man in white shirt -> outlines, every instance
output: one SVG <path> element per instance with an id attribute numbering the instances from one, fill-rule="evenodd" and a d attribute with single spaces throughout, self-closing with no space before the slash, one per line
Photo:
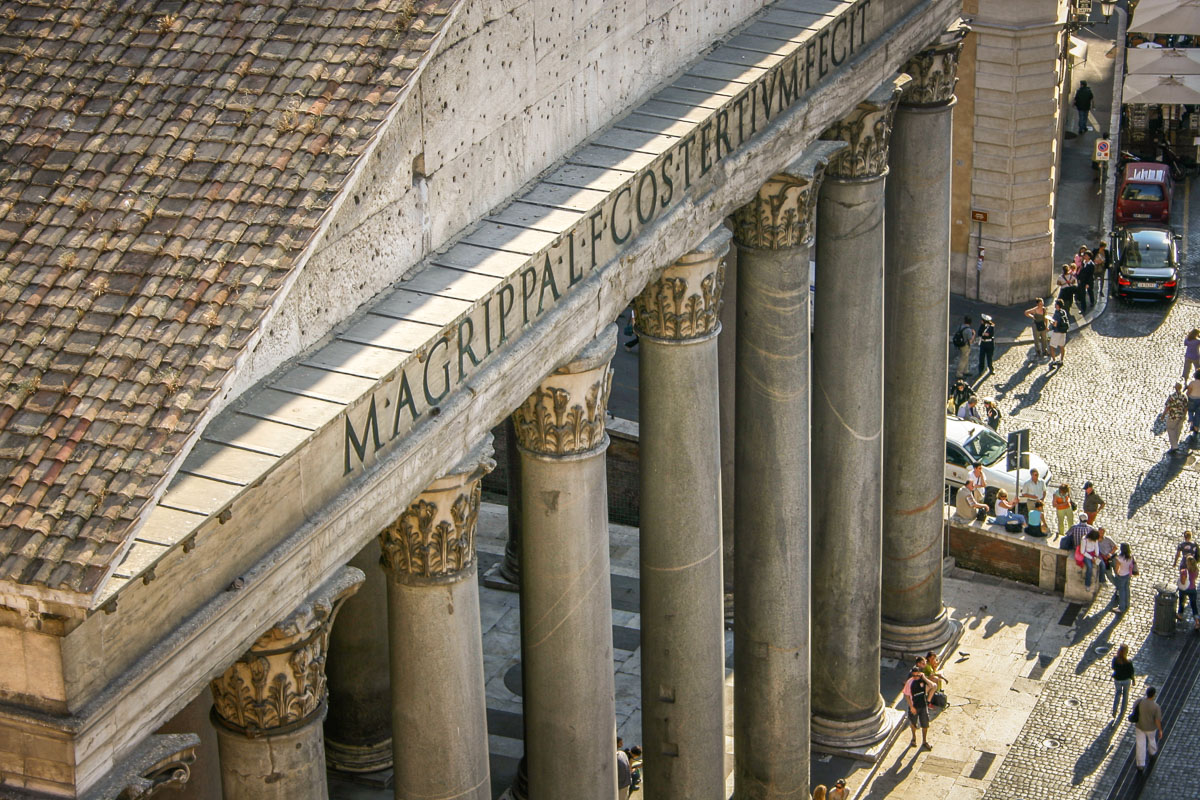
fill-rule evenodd
<path id="1" fill-rule="evenodd" d="M 1047 486 L 1045 481 L 1039 479 L 1039 474 L 1037 469 L 1030 470 L 1030 479 L 1025 482 L 1021 487 L 1019 498 L 1019 502 L 1025 504 L 1029 507 L 1033 507 L 1034 502 L 1039 501 L 1045 503 L 1046 499 Z"/>

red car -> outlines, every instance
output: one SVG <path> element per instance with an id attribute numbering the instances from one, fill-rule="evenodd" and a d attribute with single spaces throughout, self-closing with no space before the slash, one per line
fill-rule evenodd
<path id="1" fill-rule="evenodd" d="M 1173 192 L 1173 182 L 1168 165 L 1156 162 L 1132 162 L 1125 165 L 1118 188 L 1114 219 L 1115 224 L 1120 225 L 1149 223 L 1167 225 L 1169 221 Z"/>

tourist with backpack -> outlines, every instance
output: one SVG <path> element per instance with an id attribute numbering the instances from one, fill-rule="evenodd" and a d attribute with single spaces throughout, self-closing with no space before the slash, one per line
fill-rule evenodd
<path id="1" fill-rule="evenodd" d="M 1069 318 L 1063 300 L 1058 298 L 1055 302 L 1055 308 L 1052 320 L 1052 331 L 1050 335 L 1050 346 L 1051 358 L 1050 367 L 1063 366 L 1065 355 L 1065 347 L 1067 335 L 1069 328 Z M 1055 360 L 1055 351 L 1057 351 L 1057 360 Z"/>
<path id="2" fill-rule="evenodd" d="M 952 345 L 958 349 L 959 358 L 956 370 L 956 378 L 961 379 L 968 373 L 971 349 L 975 336 L 971 316 L 964 316 L 962 325 L 957 328 L 951 338 Z"/>

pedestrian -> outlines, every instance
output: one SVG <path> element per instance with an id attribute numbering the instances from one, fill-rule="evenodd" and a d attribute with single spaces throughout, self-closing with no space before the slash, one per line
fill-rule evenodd
<path id="1" fill-rule="evenodd" d="M 956 370 L 956 378 L 964 378 L 969 369 L 971 346 L 975 337 L 971 316 L 963 316 L 963 322 L 956 330 L 952 338 L 952 344 L 958 348 L 959 358 Z"/>
<path id="2" fill-rule="evenodd" d="M 955 415 L 959 407 L 969 399 L 974 393 L 968 383 L 962 379 L 957 379 L 953 385 L 950 397 L 950 403 L 948 409 L 949 415 Z"/>
<path id="3" fill-rule="evenodd" d="M 1091 252 L 1084 249 L 1082 263 L 1077 272 L 1077 295 L 1081 313 L 1085 313 L 1089 307 L 1093 307 L 1096 303 L 1094 285 L 1096 272 Z"/>
<path id="4" fill-rule="evenodd" d="M 1169 444 L 1168 453 L 1180 449 L 1180 441 L 1182 429 L 1187 417 L 1188 405 L 1188 398 L 1183 392 L 1183 383 L 1176 382 L 1166 401 L 1161 415 L 1165 424 Z"/>
<path id="5" fill-rule="evenodd" d="M 1028 511 L 1027 523 L 1025 529 L 1025 533 L 1031 536 L 1040 537 L 1044 537 L 1048 536 L 1048 529 L 1045 518 L 1044 509 L 1044 503 L 1041 501 L 1035 501 L 1032 509 Z"/>
<path id="6" fill-rule="evenodd" d="M 1112 539 L 1106 536 L 1106 530 L 1102 527 L 1097 527 L 1098 541 L 1098 552 L 1100 560 L 1100 583 L 1102 584 L 1111 578 L 1114 559 L 1117 552 L 1117 545 Z"/>
<path id="7" fill-rule="evenodd" d="M 932 746 L 928 743 L 927 736 L 929 721 L 928 699 L 935 688 L 933 683 L 929 680 L 917 665 L 911 668 L 909 679 L 905 683 L 903 693 L 908 702 L 908 718 L 912 736 L 909 747 L 916 747 L 916 730 L 920 726 L 922 737 L 922 749 L 933 750 Z"/>
<path id="8" fill-rule="evenodd" d="M 984 411 L 984 422 L 994 431 L 998 431 L 999 426 L 1002 418 L 1002 415 L 994 399 L 988 397 L 983 399 Z"/>
<path id="9" fill-rule="evenodd" d="M 1058 527 L 1058 534 L 1061 538 L 1072 521 L 1072 514 L 1076 507 L 1070 496 L 1069 484 L 1065 483 L 1060 484 L 1053 496 L 1053 506 L 1056 514 Z"/>
<path id="10" fill-rule="evenodd" d="M 1178 575 L 1178 598 L 1177 621 L 1182 621 L 1185 604 L 1189 606 L 1192 616 L 1194 630 L 1200 631 L 1200 614 L 1197 609 L 1197 586 L 1198 570 L 1196 558 L 1189 556 L 1179 570 Z"/>
<path id="11" fill-rule="evenodd" d="M 844 779 L 838 779 L 835 784 L 834 788 L 830 790 L 827 796 L 827 800 L 849 800 L 850 794 Z"/>
<path id="12" fill-rule="evenodd" d="M 1106 505 L 1101 496 L 1096 491 L 1092 482 L 1087 480 L 1084 485 L 1083 511 L 1088 515 L 1088 524 L 1095 525 L 1097 515 Z"/>
<path id="13" fill-rule="evenodd" d="M 1176 569 L 1185 564 L 1188 557 L 1192 557 L 1200 561 L 1200 548 L 1193 540 L 1193 534 L 1191 530 L 1185 530 L 1183 534 L 1183 539 L 1177 546 L 1173 561 L 1173 565 Z"/>
<path id="14" fill-rule="evenodd" d="M 812 800 L 827 800 L 827 789 L 825 785 L 820 784 L 815 787 L 811 796 Z"/>
<path id="15" fill-rule="evenodd" d="M 1184 355 L 1185 361 L 1182 376 L 1182 380 L 1187 380 L 1188 376 L 1200 368 L 1200 329 L 1194 328 L 1187 335 L 1184 342 L 1185 351 Z"/>
<path id="16" fill-rule="evenodd" d="M 1048 335 L 1047 310 L 1043 299 L 1038 297 L 1033 308 L 1026 310 L 1025 316 L 1031 319 L 1034 334 L 1035 352 L 1035 360 L 1050 356 Z"/>
<path id="17" fill-rule="evenodd" d="M 1079 549 L 1083 557 L 1084 581 L 1084 588 L 1090 590 L 1094 572 L 1099 571 L 1101 562 L 1099 558 L 1098 545 L 1099 536 L 1097 530 L 1093 529 L 1088 532 Z"/>
<path id="18" fill-rule="evenodd" d="M 992 317 L 987 314 L 980 314 L 981 321 L 978 332 L 979 352 L 979 371 L 978 378 L 993 372 L 993 366 L 995 346 L 995 325 Z"/>
<path id="19" fill-rule="evenodd" d="M 1081 81 L 1074 96 L 1073 104 L 1077 111 L 1078 119 L 1078 132 L 1081 137 L 1088 131 L 1088 118 L 1093 99 L 1093 94 L 1086 81 Z"/>
<path id="20" fill-rule="evenodd" d="M 978 400 L 974 395 L 958 409 L 957 414 L 958 418 L 974 422 L 983 422 L 982 416 L 978 408 Z"/>
<path id="21" fill-rule="evenodd" d="M 1052 321 L 1052 330 L 1049 340 L 1052 359 L 1049 366 L 1063 366 L 1065 358 L 1065 348 L 1069 326 L 1069 318 L 1067 312 L 1067 307 L 1061 299 L 1055 301 L 1055 305 Z M 1053 359 L 1054 355 L 1057 349 L 1057 361 Z M 1198 391 L 1200 391 L 1200 381 L 1198 381 Z"/>
<path id="22" fill-rule="evenodd" d="M 1123 614 L 1128 610 L 1130 599 L 1130 586 L 1131 578 L 1138 574 L 1137 562 L 1132 553 L 1128 543 L 1121 543 L 1117 555 L 1114 560 L 1113 581 L 1116 591 L 1113 602 L 1118 614 Z"/>
<path id="23" fill-rule="evenodd" d="M 1057 301 L 1061 301 L 1065 309 L 1069 311 L 1074 300 L 1076 287 L 1076 279 L 1073 270 L 1073 264 L 1068 263 L 1064 263 L 1061 268 L 1060 276 L 1056 279 L 1056 284 L 1058 288 L 1057 295 Z"/>
<path id="24" fill-rule="evenodd" d="M 1023 504 L 1028 508 L 1033 502 L 1040 501 L 1045 502 L 1047 490 L 1046 482 L 1039 479 L 1039 473 L 1037 469 L 1031 469 L 1029 478 L 1020 488 L 1020 493 L 1018 499 L 1019 503 Z"/>
<path id="25" fill-rule="evenodd" d="M 1192 380 L 1186 385 L 1186 393 L 1188 400 L 1188 413 L 1190 429 L 1192 434 L 1200 433 L 1200 369 L 1193 374 Z"/>
<path id="26" fill-rule="evenodd" d="M 629 750 L 631 781 L 630 792 L 636 791 L 640 788 L 642 775 L 643 753 L 641 746 L 635 744 Z"/>
<path id="27" fill-rule="evenodd" d="M 995 523 L 1007 527 L 1011 521 L 1018 532 L 1026 523 L 1025 517 L 1017 512 L 1017 502 L 1008 498 L 1007 490 L 999 489 L 995 501 Z"/>
<path id="28" fill-rule="evenodd" d="M 1095 268 L 1096 279 L 1101 283 L 1100 295 L 1103 296 L 1106 286 L 1108 271 L 1108 261 L 1106 244 L 1102 242 L 1097 246 L 1093 252 L 1093 261 Z"/>
<path id="29" fill-rule="evenodd" d="M 926 677 L 935 683 L 934 690 L 935 695 L 941 692 L 944 684 L 948 684 L 948 679 L 940 670 L 940 664 L 936 652 L 932 651 L 927 651 L 925 658 L 925 663 L 922 670 Z"/>
<path id="30" fill-rule="evenodd" d="M 1128 703 L 1129 692 L 1134 678 L 1134 666 L 1128 654 L 1129 650 L 1128 645 L 1121 644 L 1111 662 L 1114 685 L 1114 696 L 1111 716 L 1114 721 L 1118 718 L 1118 710 L 1121 717 L 1125 716 Z"/>
<path id="31" fill-rule="evenodd" d="M 1148 762 L 1148 757 L 1154 757 L 1157 753 L 1159 741 L 1163 738 L 1161 709 L 1155 700 L 1156 692 L 1155 687 L 1147 687 L 1145 696 L 1136 703 L 1133 712 L 1135 723 L 1135 762 L 1139 773 L 1144 772 Z"/>
<path id="32" fill-rule="evenodd" d="M 619 800 L 628 800 L 632 779 L 629 755 L 624 749 L 622 737 L 617 737 L 617 780 L 618 796 Z"/>
<path id="33" fill-rule="evenodd" d="M 640 339 L 636 331 L 635 322 L 635 309 L 632 304 L 628 307 L 629 319 L 625 326 L 624 331 L 625 335 L 630 337 L 623 346 L 626 351 L 631 351 L 638 346 Z"/>

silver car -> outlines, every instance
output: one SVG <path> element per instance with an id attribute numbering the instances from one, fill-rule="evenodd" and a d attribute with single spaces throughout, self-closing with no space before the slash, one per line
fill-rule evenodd
<path id="1" fill-rule="evenodd" d="M 993 509 L 995 496 L 999 489 L 1004 489 L 1013 500 L 1018 497 L 1015 471 L 1007 471 L 1006 466 L 1007 440 L 983 424 L 952 417 L 946 417 L 946 454 L 945 477 L 946 484 L 956 489 L 964 485 L 973 464 L 977 462 L 981 464 L 986 482 L 984 501 Z M 1050 470 L 1045 461 L 1034 453 L 1029 453 L 1029 467 L 1039 472 L 1039 478 L 1048 484 L 1046 503 L 1049 499 Z M 1029 470 L 1021 469 L 1020 474 L 1022 484 L 1029 479 Z"/>

